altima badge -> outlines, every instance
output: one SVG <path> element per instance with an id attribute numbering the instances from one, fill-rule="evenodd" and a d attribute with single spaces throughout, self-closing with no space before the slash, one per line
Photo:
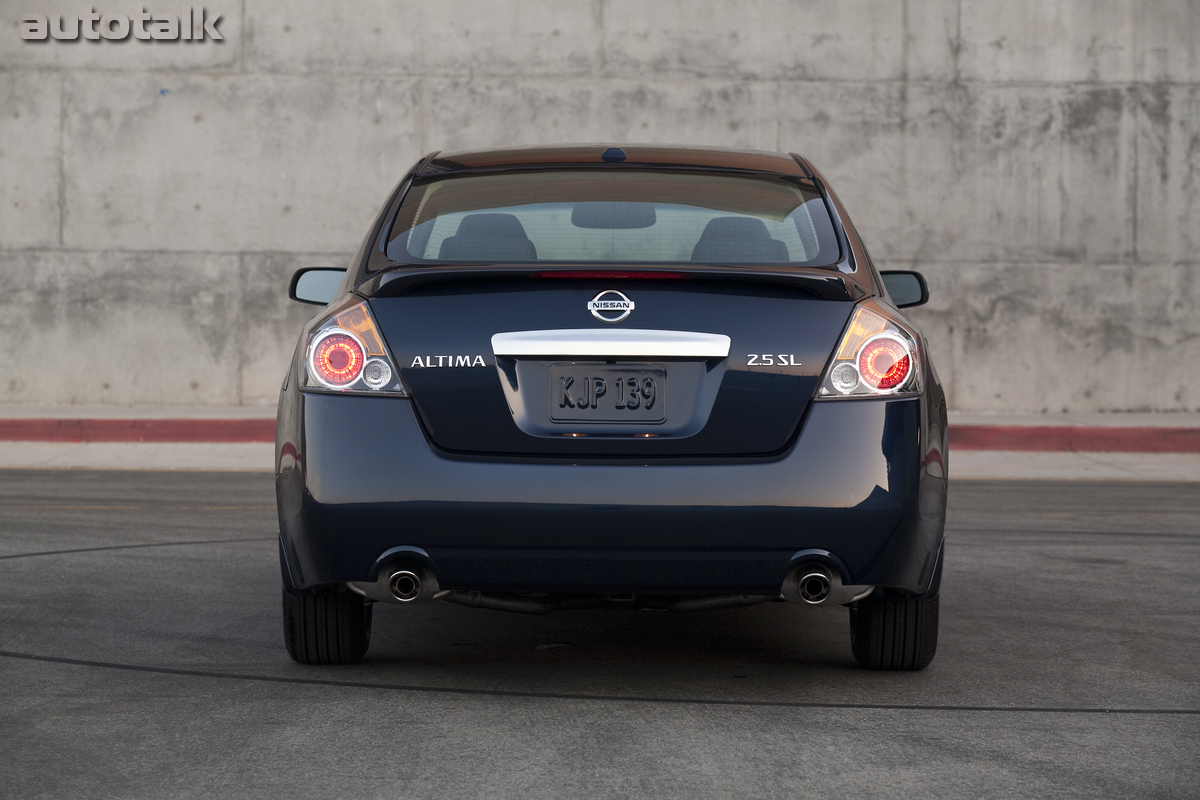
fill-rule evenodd
<path id="1" fill-rule="evenodd" d="M 588 309 L 596 319 L 608 323 L 617 323 L 628 317 L 635 307 L 634 302 L 621 292 L 613 290 L 605 290 L 596 295 L 588 304 Z M 615 312 L 618 316 L 605 316 Z"/>
<path id="2" fill-rule="evenodd" d="M 428 355 L 423 358 L 419 355 L 414 358 L 410 368 L 464 367 L 487 366 L 482 355 Z"/>

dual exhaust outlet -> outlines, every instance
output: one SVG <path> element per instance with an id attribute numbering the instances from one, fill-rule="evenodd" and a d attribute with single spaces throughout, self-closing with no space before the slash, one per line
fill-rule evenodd
<path id="1" fill-rule="evenodd" d="M 414 563 L 405 563 L 384 568 L 375 582 L 352 582 L 348 585 L 353 591 L 376 601 L 406 604 L 437 599 L 446 599 L 460 604 L 523 611 L 527 613 L 544 613 L 554 609 L 536 601 L 521 599 L 522 603 L 531 607 L 509 608 L 518 601 L 513 598 L 502 603 L 475 592 L 455 592 L 440 589 L 435 575 L 424 566 Z M 870 585 L 844 585 L 838 573 L 818 563 L 807 563 L 795 567 L 784 581 L 781 592 L 784 599 L 816 606 L 849 604 L 865 597 L 875 589 Z M 684 601 L 677 610 L 701 610 L 699 606 L 723 607 L 731 605 L 749 605 L 769 598 L 739 597 L 703 598 L 696 609 L 691 608 L 698 601 Z"/>

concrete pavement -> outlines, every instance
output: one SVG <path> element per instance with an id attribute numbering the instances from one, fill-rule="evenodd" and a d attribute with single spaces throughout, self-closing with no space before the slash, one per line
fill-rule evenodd
<path id="1" fill-rule="evenodd" d="M 116 443 L 0 442 L 0 469 L 40 468 L 55 469 L 249 471 L 272 472 L 273 445 L 260 443 Z M 1021 480 L 1025 479 L 1200 482 L 1200 453 L 1115 453 L 960 451 L 952 448 L 950 466 L 951 479 Z"/>
<path id="2" fill-rule="evenodd" d="M 1200 647 L 1200 497 L 1190 485 L 1145 483 L 952 482 L 939 654 L 929 669 L 915 674 L 864 673 L 852 662 L 845 610 L 768 606 L 691 615 L 644 612 L 574 612 L 535 618 L 435 604 L 414 608 L 378 607 L 371 651 L 363 664 L 345 668 L 306 668 L 289 661 L 281 645 L 274 512 L 269 474 L 5 471 L 0 490 L 0 796 L 169 796 L 808 797 L 1192 797 L 1200 775 L 1200 669 L 1194 656 Z"/>
<path id="3" fill-rule="evenodd" d="M 56 469 L 251 471 L 271 472 L 273 468 L 273 445 L 265 443 L 211 443 L 113 442 L 91 443 L 51 442 L 16 442 L 0 441 L 0 469 L 27 468 Z"/>
<path id="4" fill-rule="evenodd" d="M 273 458 L 272 436 L 273 406 L 90 406 L 12 406 L 0 408 L 0 468 L 131 469 L 271 471 Z M 1200 481 L 1200 455 L 1191 444 L 1200 434 L 1200 414 L 990 415 L 950 413 L 952 443 L 958 431 L 973 435 L 964 441 L 984 442 L 987 450 L 951 445 L 951 476 L 958 479 L 1054 479 L 1165 481 Z M 1092 440 L 1109 441 L 1097 450 L 1070 451 L 1070 435 L 1038 439 L 1038 430 L 1093 432 L 1118 431 L 1122 438 L 1091 435 Z M 1145 452 L 1121 452 L 1122 440 Z M 1186 437 L 1162 437 L 1161 433 L 1185 431 Z M 31 441 L 4 441 L 22 437 L 35 439 Z"/>

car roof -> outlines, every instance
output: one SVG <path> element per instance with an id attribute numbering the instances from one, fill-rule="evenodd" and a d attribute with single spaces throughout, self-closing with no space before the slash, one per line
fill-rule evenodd
<path id="1" fill-rule="evenodd" d="M 796 157 L 786 154 L 764 151 L 697 146 L 642 144 L 591 143 L 543 146 L 523 146 L 430 153 L 420 162 L 415 173 L 418 177 L 447 173 L 569 166 L 624 166 L 688 168 L 763 172 L 784 175 L 807 177 L 812 176 Z"/>

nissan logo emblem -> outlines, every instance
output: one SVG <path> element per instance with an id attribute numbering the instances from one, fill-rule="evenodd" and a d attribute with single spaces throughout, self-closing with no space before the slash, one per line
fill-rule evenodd
<path id="1" fill-rule="evenodd" d="M 613 290 L 605 290 L 596 295 L 588 304 L 588 309 L 595 318 L 605 323 L 616 323 L 626 319 L 635 308 L 634 302 L 621 292 Z"/>

